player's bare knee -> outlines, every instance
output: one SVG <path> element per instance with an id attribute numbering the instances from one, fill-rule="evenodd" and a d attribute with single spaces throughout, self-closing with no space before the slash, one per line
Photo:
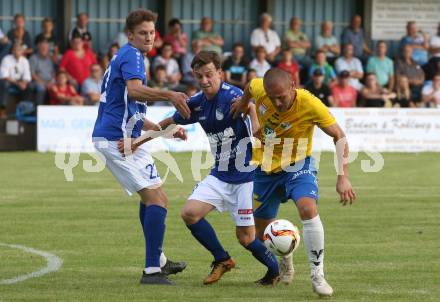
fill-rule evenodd
<path id="1" fill-rule="evenodd" d="M 251 243 L 255 240 L 255 231 L 254 227 L 237 227 L 236 234 L 238 240 L 240 244 L 244 247 L 248 246 Z"/>
<path id="2" fill-rule="evenodd" d="M 299 207 L 298 206 L 299 215 L 302 220 L 308 220 L 314 218 L 316 215 L 317 217 L 317 207 L 311 204 L 306 204 Z"/>
<path id="3" fill-rule="evenodd" d="M 184 207 L 181 211 L 181 217 L 186 224 L 189 225 L 197 223 L 201 218 L 194 210 L 188 207 Z"/>

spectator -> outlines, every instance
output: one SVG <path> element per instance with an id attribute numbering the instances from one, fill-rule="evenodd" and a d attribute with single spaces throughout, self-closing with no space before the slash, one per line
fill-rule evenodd
<path id="1" fill-rule="evenodd" d="M 330 64 L 333 64 L 336 58 L 340 53 L 340 46 L 337 38 L 332 34 L 333 30 L 333 23 L 329 21 L 324 21 L 321 26 L 321 33 L 316 36 L 315 43 L 315 49 L 324 51 L 328 60 Z"/>
<path id="2" fill-rule="evenodd" d="M 429 45 L 429 50 L 432 56 L 435 57 L 440 57 L 440 24 L 439 22 L 437 29 L 437 33 L 430 38 Z"/>
<path id="3" fill-rule="evenodd" d="M 300 85 L 299 70 L 300 68 L 298 64 L 293 57 L 291 50 L 288 48 L 282 50 L 282 58 L 280 62 L 277 67 L 284 70 L 290 74 L 291 74 L 293 80 L 295 84 L 295 86 L 299 87 Z"/>
<path id="4" fill-rule="evenodd" d="M 410 45 L 413 51 L 412 57 L 416 63 L 420 65 L 424 65 L 428 60 L 428 55 L 429 43 L 427 34 L 421 31 L 418 32 L 421 34 L 418 34 L 417 26 L 415 21 L 409 21 L 406 28 L 407 32 L 406 36 L 402 37 L 400 44 L 401 49 L 406 45 Z"/>
<path id="5" fill-rule="evenodd" d="M 342 45 L 349 43 L 353 44 L 354 50 L 354 56 L 360 59 L 364 62 L 367 58 L 367 56 L 372 54 L 372 52 L 367 45 L 365 38 L 363 29 L 361 28 L 362 20 L 361 16 L 357 15 L 354 15 L 351 20 L 351 25 L 343 30 L 341 37 L 341 41 Z"/>
<path id="6" fill-rule="evenodd" d="M 108 66 L 114 55 L 118 52 L 119 48 L 119 44 L 113 42 L 108 50 L 106 55 L 102 57 L 101 62 L 102 68 L 105 70 L 107 70 Z"/>
<path id="7" fill-rule="evenodd" d="M 305 89 L 309 91 L 321 100 L 325 105 L 329 107 L 333 106 L 333 96 L 331 95 L 331 91 L 329 87 L 325 84 L 324 83 L 324 75 L 320 69 L 316 69 L 313 74 L 312 77 L 312 81 L 308 83 L 305 87 Z"/>
<path id="8" fill-rule="evenodd" d="M 81 94 L 84 98 L 84 105 L 98 105 L 100 100 L 101 93 L 102 77 L 102 67 L 98 64 L 93 64 L 91 67 L 91 75 L 84 82 L 81 88 Z"/>
<path id="9" fill-rule="evenodd" d="M 5 56 L 0 65 L 0 117 L 5 118 L 5 111 L 6 103 L 10 94 L 17 95 L 21 100 L 29 98 L 29 84 L 31 80 L 31 73 L 28 59 L 24 55 L 25 48 L 17 41 L 12 47 L 12 54 Z"/>
<path id="10" fill-rule="evenodd" d="M 316 52 L 315 57 L 315 61 L 311 66 L 309 70 L 309 76 L 311 77 L 316 69 L 320 69 L 324 75 L 324 83 L 329 86 L 331 87 L 334 82 L 335 82 L 336 74 L 332 66 L 328 64 L 326 60 L 326 56 L 324 51 L 320 50 Z"/>
<path id="11" fill-rule="evenodd" d="M 255 69 L 251 68 L 249 68 L 247 72 L 247 84 L 252 80 L 256 78 L 257 78 L 257 71 Z"/>
<path id="12" fill-rule="evenodd" d="M 358 91 L 362 88 L 362 84 L 360 82 L 364 75 L 362 64 L 360 60 L 354 56 L 354 46 L 350 43 L 346 43 L 343 48 L 343 56 L 337 59 L 335 63 L 336 72 L 341 73 L 344 69 L 350 72 L 349 84 L 353 87 Z"/>
<path id="13" fill-rule="evenodd" d="M 333 106 L 338 107 L 345 108 L 356 107 L 357 93 L 356 89 L 349 85 L 350 73 L 349 71 L 345 70 L 338 73 L 338 80 L 336 84 L 331 87 L 333 102 Z"/>
<path id="14" fill-rule="evenodd" d="M 436 56 L 434 56 L 428 61 L 429 62 L 421 67 L 423 68 L 425 75 L 425 80 L 427 81 L 431 81 L 436 74 L 439 73 L 440 73 L 440 57 Z"/>
<path id="15" fill-rule="evenodd" d="M 193 32 L 192 37 L 193 41 L 198 39 L 201 43 L 202 50 L 211 51 L 216 51 L 221 57 L 222 53 L 222 48 L 224 44 L 224 40 L 219 34 L 212 31 L 213 23 L 212 18 L 204 16 L 201 21 L 200 29 Z"/>
<path id="16" fill-rule="evenodd" d="M 434 77 L 431 83 L 428 84 L 424 86 L 422 91 L 423 99 L 424 104 L 428 107 L 435 107 L 439 108 L 440 106 L 440 73 L 439 73 L 434 76 Z"/>
<path id="17" fill-rule="evenodd" d="M 8 39 L 11 41 L 11 44 L 15 44 L 17 42 L 22 44 L 24 50 L 24 54 L 25 56 L 29 56 L 33 53 L 33 48 L 31 36 L 27 30 L 25 28 L 25 22 L 26 24 L 25 16 L 21 14 L 16 14 L 14 17 L 14 26 L 7 34 Z"/>
<path id="18" fill-rule="evenodd" d="M 71 41 L 74 37 L 79 36 L 85 41 L 90 41 L 92 40 L 92 36 L 88 29 L 89 17 L 87 13 L 83 12 L 82 12 L 77 15 L 76 25 L 70 32 L 68 36 L 69 41 Z M 88 45 L 86 46 L 90 46 L 92 45 Z"/>
<path id="19" fill-rule="evenodd" d="M 181 80 L 182 76 L 180 72 L 178 62 L 172 57 L 173 51 L 172 45 L 167 42 L 166 41 L 163 45 L 161 52 L 161 55 L 156 57 L 153 64 L 154 70 L 159 65 L 163 65 L 166 69 L 166 73 L 167 77 L 166 82 L 172 89 L 177 89 L 179 85 L 179 81 Z"/>
<path id="20" fill-rule="evenodd" d="M 84 98 L 77 93 L 76 89 L 72 85 L 68 83 L 68 74 L 63 70 L 58 70 L 56 77 L 56 83 L 49 88 L 50 102 L 51 105 L 84 105 Z"/>
<path id="21" fill-rule="evenodd" d="M 5 35 L 4 34 L 2 30 L 0 28 L 0 61 L 9 53 L 11 44 L 7 36 Z"/>
<path id="22" fill-rule="evenodd" d="M 196 82 L 192 71 L 191 64 L 192 61 L 195 55 L 197 55 L 201 50 L 201 44 L 200 40 L 193 40 L 191 44 L 191 52 L 186 53 L 183 57 L 182 62 L 182 83 L 189 85 L 196 85 Z"/>
<path id="23" fill-rule="evenodd" d="M 256 53 L 256 58 L 252 60 L 250 64 L 248 66 L 256 71 L 256 75 L 258 78 L 262 78 L 266 72 L 268 70 L 272 67 L 271 66 L 266 59 L 267 54 L 266 53 L 266 49 L 262 46 L 258 46 L 255 51 Z"/>
<path id="24" fill-rule="evenodd" d="M 367 66 L 367 72 L 375 73 L 379 84 L 383 87 L 387 86 L 388 91 L 393 91 L 394 87 L 394 63 L 390 58 L 386 56 L 387 50 L 387 45 L 385 41 L 378 41 L 376 46 L 377 50 L 377 55 L 369 58 Z"/>
<path id="25" fill-rule="evenodd" d="M 182 25 L 179 20 L 174 18 L 169 21 L 168 26 L 168 32 L 163 38 L 164 45 L 161 47 L 165 47 L 165 43 L 172 45 L 172 55 L 176 58 L 181 58 L 186 52 L 187 41 L 187 37 L 186 33 L 182 31 Z"/>
<path id="26" fill-rule="evenodd" d="M 243 89 L 245 87 L 247 74 L 247 68 L 249 63 L 247 59 L 244 55 L 245 52 L 243 44 L 238 42 L 234 44 L 233 48 L 232 55 L 227 58 L 223 64 L 223 71 L 225 72 L 226 82 L 241 88 Z"/>
<path id="27" fill-rule="evenodd" d="M 157 88 L 161 90 L 170 90 L 173 88 L 170 84 L 167 77 L 167 71 L 165 66 L 163 65 L 157 65 L 154 69 L 153 75 L 153 79 L 146 84 L 150 87 Z M 148 103 L 148 105 L 153 106 L 167 106 L 171 105 L 170 102 L 166 101 L 156 101 Z"/>
<path id="28" fill-rule="evenodd" d="M 387 89 L 380 86 L 377 81 L 376 75 L 373 73 L 367 73 L 366 76 L 365 85 L 361 91 L 362 102 L 365 107 L 392 107 L 392 101 L 396 96 L 396 94 L 388 91 Z"/>
<path id="29" fill-rule="evenodd" d="M 83 46 L 83 41 L 81 37 L 77 35 L 72 37 L 71 44 L 71 48 L 67 50 L 64 54 L 62 58 L 59 66 L 60 70 L 65 70 L 69 77 L 69 81 L 75 86 L 80 85 L 89 77 L 90 73 L 90 68 L 93 64 L 97 63 L 95 55 L 89 50 L 85 50 Z"/>
<path id="30" fill-rule="evenodd" d="M 409 45 L 405 45 L 402 50 L 402 55 L 401 59 L 397 60 L 396 65 L 396 74 L 397 80 L 402 76 L 406 77 L 409 87 L 411 94 L 410 100 L 417 103 L 421 101 L 421 92 L 425 78 L 423 69 L 412 59 L 412 47 Z"/>
<path id="31" fill-rule="evenodd" d="M 276 31 L 270 29 L 272 21 L 272 16 L 264 12 L 260 17 L 260 27 L 253 30 L 251 36 L 251 45 L 255 53 L 257 52 L 257 48 L 261 46 L 265 48 L 267 60 L 274 63 L 276 57 L 279 53 L 281 44 L 280 39 Z"/>
<path id="32" fill-rule="evenodd" d="M 397 77 L 397 79 L 396 98 L 394 103 L 394 107 L 409 107 L 410 103 L 412 107 L 416 107 L 415 106 L 413 102 L 411 102 L 411 93 L 408 79 L 405 75 L 401 75 Z"/>
<path id="33" fill-rule="evenodd" d="M 287 30 L 284 35 L 283 41 L 286 47 L 290 49 L 296 61 L 297 61 L 303 66 L 308 67 L 310 64 L 310 59 L 307 55 L 307 51 L 311 45 L 307 36 L 305 33 L 301 32 L 301 21 L 299 17 L 293 17 L 290 21 L 289 31 Z"/>
<path id="34" fill-rule="evenodd" d="M 57 64 L 60 58 L 60 53 L 58 43 L 53 31 L 54 29 L 54 23 L 52 19 L 47 17 L 43 19 L 42 24 L 42 32 L 36 36 L 35 41 L 35 45 L 38 45 L 39 41 L 43 40 L 43 39 L 47 40 L 47 41 L 49 45 L 49 53 L 52 60 L 54 64 Z"/>
<path id="35" fill-rule="evenodd" d="M 32 78 L 32 81 L 31 85 L 32 89 L 35 93 L 35 102 L 38 106 L 44 104 L 46 99 L 48 86 L 53 82 L 55 75 L 55 67 L 50 55 L 50 47 L 49 40 L 43 37 L 38 40 L 37 47 L 37 53 L 31 56 L 30 61 L 29 59 Z"/>

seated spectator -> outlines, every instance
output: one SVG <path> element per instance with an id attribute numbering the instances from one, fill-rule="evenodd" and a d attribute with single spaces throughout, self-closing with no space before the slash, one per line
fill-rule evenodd
<path id="1" fill-rule="evenodd" d="M 354 56 L 358 58 L 364 62 L 367 60 L 368 56 L 372 54 L 372 52 L 369 48 L 365 40 L 364 32 L 361 27 L 362 23 L 362 18 L 358 15 L 354 15 L 351 20 L 350 26 L 345 28 L 342 33 L 341 38 L 341 44 L 344 45 L 348 43 L 352 44 L 354 48 Z"/>
<path id="2" fill-rule="evenodd" d="M 439 73 L 434 76 L 434 77 L 431 83 L 429 83 L 423 87 L 422 93 L 423 99 L 423 103 L 428 107 L 435 107 L 440 108 L 440 73 Z"/>
<path id="3" fill-rule="evenodd" d="M 249 70 L 248 68 L 247 75 L 247 84 L 252 80 L 256 78 L 257 78 L 257 71 L 255 69 L 251 68 Z"/>
<path id="4" fill-rule="evenodd" d="M 277 67 L 284 70 L 290 74 L 291 74 L 293 80 L 297 88 L 298 87 L 300 86 L 299 70 L 300 68 L 298 64 L 293 57 L 291 50 L 287 48 L 282 51 L 282 58 L 280 62 Z"/>
<path id="5" fill-rule="evenodd" d="M 311 66 L 309 70 L 309 77 L 311 77 L 316 69 L 320 69 L 321 71 L 324 75 L 324 83 L 329 86 L 331 87 L 334 82 L 335 82 L 336 74 L 332 66 L 327 63 L 326 58 L 325 52 L 321 51 L 317 51 L 315 55 L 315 61 Z"/>
<path id="6" fill-rule="evenodd" d="M 415 107 L 414 103 L 411 100 L 411 92 L 408 78 L 404 75 L 400 75 L 397 77 L 396 90 L 396 98 L 394 101 L 394 107 L 409 107 L 411 104 L 411 107 Z"/>
<path id="7" fill-rule="evenodd" d="M 417 103 L 421 101 L 421 92 L 425 78 L 423 69 L 412 59 L 412 49 L 410 45 L 405 45 L 402 50 L 402 57 L 396 61 L 396 76 L 397 80 L 402 76 L 406 77 L 408 82 L 411 95 L 410 100 Z"/>
<path id="8" fill-rule="evenodd" d="M 25 50 L 21 44 L 16 43 L 11 47 L 12 54 L 5 56 L 0 65 L 0 117 L 5 118 L 5 109 L 7 100 L 8 100 L 10 94 L 18 96 L 20 100 L 28 99 L 30 91 L 29 86 L 31 79 L 31 73 L 28 59 L 24 55 Z"/>
<path id="9" fill-rule="evenodd" d="M 93 64 L 91 67 L 91 76 L 86 79 L 81 87 L 81 94 L 84 98 L 84 105 L 98 105 L 100 100 L 101 93 L 102 77 L 102 70 L 100 64 Z"/>
<path id="10" fill-rule="evenodd" d="M 343 56 L 338 58 L 335 62 L 336 73 L 341 73 L 344 69 L 350 72 L 349 84 L 353 87 L 358 91 L 362 88 L 362 84 L 360 82 L 364 75 L 362 64 L 360 60 L 354 56 L 354 46 L 350 43 L 346 43 L 343 48 Z"/>
<path id="11" fill-rule="evenodd" d="M 403 37 L 400 42 L 400 48 L 406 45 L 410 45 L 413 51 L 412 57 L 416 63 L 420 65 L 424 65 L 428 60 L 428 55 L 429 43 L 427 34 L 423 32 L 420 34 L 418 34 L 417 26 L 415 21 L 409 21 L 406 28 L 407 32 L 407 35 Z"/>
<path id="12" fill-rule="evenodd" d="M 196 85 L 196 82 L 192 71 L 191 64 L 192 61 L 195 55 L 197 55 L 201 50 L 201 44 L 200 40 L 194 40 L 191 44 L 191 52 L 188 52 L 183 56 L 181 64 L 182 75 L 182 79 L 181 82 L 188 85 Z"/>
<path id="13" fill-rule="evenodd" d="M 272 17 L 267 13 L 263 13 L 260 17 L 260 27 L 253 30 L 251 34 L 251 45 L 255 54 L 256 54 L 257 48 L 261 46 L 265 48 L 267 60 L 270 62 L 274 62 L 276 57 L 280 51 L 281 42 L 279 37 L 276 31 L 270 29 L 272 22 Z"/>
<path id="14" fill-rule="evenodd" d="M 331 89 L 333 101 L 333 105 L 336 107 L 345 108 L 356 107 L 357 93 L 356 89 L 353 88 L 349 83 L 350 75 L 349 71 L 343 70 L 338 75 L 338 79 L 337 83 L 332 86 Z"/>
<path id="15" fill-rule="evenodd" d="M 84 49 L 83 45 L 83 41 L 81 37 L 77 35 L 72 37 L 71 44 L 71 48 L 66 51 L 63 56 L 59 65 L 59 69 L 66 71 L 69 77 L 69 81 L 75 86 L 80 85 L 89 77 L 90 73 L 90 68 L 92 65 L 97 63 L 95 55 L 89 50 Z"/>
<path id="16" fill-rule="evenodd" d="M 324 51 L 328 60 L 330 64 L 333 64 L 335 60 L 340 54 L 340 46 L 338 40 L 336 36 L 332 35 L 333 29 L 333 23 L 329 21 L 324 21 L 321 26 L 321 33 L 315 37 L 315 49 Z"/>
<path id="17" fill-rule="evenodd" d="M 89 17 L 87 13 L 83 12 L 82 12 L 77 15 L 76 20 L 76 25 L 69 33 L 68 38 L 70 42 L 74 37 L 79 36 L 85 41 L 90 41 L 92 40 L 92 36 L 88 29 Z M 91 44 L 86 46 L 86 47 L 90 46 L 91 49 Z"/>
<path id="18" fill-rule="evenodd" d="M 154 69 L 153 75 L 153 79 L 147 83 L 148 86 L 153 88 L 157 88 L 161 90 L 171 90 L 174 88 L 170 84 L 168 80 L 166 68 L 164 65 L 157 65 Z M 153 106 L 167 106 L 171 105 L 171 103 L 167 101 L 158 101 L 154 100 L 154 101 L 148 103 L 148 105 Z"/>
<path id="19" fill-rule="evenodd" d="M 52 60 L 54 64 L 57 64 L 60 58 L 60 52 L 56 37 L 55 36 L 53 31 L 54 29 L 54 23 L 52 19 L 47 17 L 43 19 L 42 24 L 42 32 L 36 36 L 34 44 L 38 45 L 39 41 L 44 39 L 48 41 L 49 47 L 49 53 Z"/>
<path id="20" fill-rule="evenodd" d="M 49 90 L 50 100 L 50 105 L 84 105 L 84 97 L 80 96 L 74 87 L 68 81 L 68 77 L 67 72 L 61 70 L 57 72 L 55 84 L 50 86 Z"/>
<path id="21" fill-rule="evenodd" d="M 10 48 L 11 44 L 8 38 L 3 32 L 0 28 L 0 61 L 10 52 Z"/>
<path id="22" fill-rule="evenodd" d="M 43 37 L 38 40 L 37 45 L 37 53 L 32 55 L 29 61 L 31 70 L 32 80 L 31 86 L 35 93 L 35 102 L 38 106 L 44 104 L 46 99 L 48 86 L 53 83 L 55 76 L 55 68 L 54 64 L 50 55 L 50 46 L 49 42 L 50 41 Z"/>
<path id="23" fill-rule="evenodd" d="M 375 73 L 378 83 L 383 87 L 387 87 L 388 91 L 393 91 L 394 87 L 394 65 L 393 60 L 386 56 L 387 50 L 387 45 L 385 41 L 378 41 L 376 46 L 377 50 L 377 55 L 369 58 L 367 66 L 367 72 Z"/>
<path id="24" fill-rule="evenodd" d="M 26 19 L 25 21 L 25 16 L 21 14 L 16 14 L 14 17 L 14 26 L 7 34 L 8 38 L 11 42 L 11 44 L 15 44 L 16 42 L 20 43 L 23 47 L 25 56 L 29 56 L 32 54 L 33 50 L 32 40 L 31 36 L 27 30 L 25 29 Z"/>
<path id="25" fill-rule="evenodd" d="M 222 53 L 222 48 L 224 44 L 224 41 L 220 34 L 213 32 L 212 28 L 213 26 L 213 22 L 211 18 L 206 16 L 201 19 L 200 29 L 193 32 L 192 37 L 193 41 L 196 40 L 200 41 L 201 43 L 202 50 L 211 51 L 216 51 L 221 57 Z"/>
<path id="26" fill-rule="evenodd" d="M 429 41 L 429 50 L 430 54 L 434 57 L 440 57 L 440 24 L 439 22 L 437 29 L 437 33 L 433 35 L 432 36 Z"/>
<path id="27" fill-rule="evenodd" d="M 296 61 L 299 62 L 302 66 L 307 67 L 310 65 L 310 59 L 307 55 L 307 52 L 311 45 L 307 36 L 304 32 L 301 31 L 301 21 L 299 17 L 293 17 L 290 21 L 289 30 L 286 31 L 284 35 L 283 41 L 286 47 L 290 49 Z"/>
<path id="28" fill-rule="evenodd" d="M 267 71 L 271 68 L 271 66 L 266 59 L 267 54 L 266 53 L 266 49 L 262 46 L 258 46 L 255 51 L 256 53 L 256 58 L 252 60 L 250 64 L 248 66 L 256 71 L 256 75 L 258 78 L 262 78 L 266 72 Z"/>
<path id="29" fill-rule="evenodd" d="M 161 65 L 165 66 L 167 78 L 166 82 L 170 87 L 172 89 L 177 89 L 177 88 L 182 77 L 177 61 L 172 57 L 173 51 L 172 45 L 167 42 L 165 42 L 162 48 L 160 55 L 155 58 L 153 65 L 154 70 L 157 66 Z"/>
<path id="30" fill-rule="evenodd" d="M 365 85 L 361 91 L 362 102 L 365 107 L 392 107 L 392 101 L 396 96 L 396 94 L 388 91 L 387 89 L 380 86 L 377 81 L 376 75 L 373 73 L 367 73 L 366 76 Z"/>
<path id="31" fill-rule="evenodd" d="M 170 44 L 172 47 L 172 54 L 175 58 L 179 58 L 184 55 L 187 51 L 186 47 L 187 45 L 187 36 L 185 32 L 183 32 L 181 22 L 177 19 L 174 18 L 169 21 L 168 26 L 168 30 L 167 34 L 163 38 L 163 48 L 165 44 Z"/>
<path id="32" fill-rule="evenodd" d="M 223 70 L 225 73 L 225 80 L 229 83 L 243 89 L 246 84 L 247 68 L 249 63 L 247 59 L 244 54 L 245 52 L 243 43 L 235 43 L 233 47 L 232 55 L 227 58 L 223 64 Z"/>
<path id="33" fill-rule="evenodd" d="M 109 64 L 113 57 L 117 53 L 119 49 L 119 45 L 116 43 L 112 43 L 105 56 L 102 57 L 101 61 L 101 65 L 104 70 L 107 70 Z"/>
<path id="34" fill-rule="evenodd" d="M 425 74 L 425 80 L 427 81 L 431 81 L 437 73 L 440 73 L 440 57 L 433 56 L 428 62 L 428 63 L 422 66 L 423 69 Z"/>
<path id="35" fill-rule="evenodd" d="M 312 81 L 308 83 L 305 87 L 305 89 L 309 91 L 314 95 L 320 99 L 325 105 L 329 107 L 333 106 L 333 96 L 332 96 L 330 88 L 325 84 L 324 83 L 324 75 L 320 69 L 316 69 L 313 74 L 312 77 Z"/>

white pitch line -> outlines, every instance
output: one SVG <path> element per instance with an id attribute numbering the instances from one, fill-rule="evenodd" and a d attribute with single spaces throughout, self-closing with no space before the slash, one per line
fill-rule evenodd
<path id="1" fill-rule="evenodd" d="M 0 280 L 0 285 L 8 285 L 13 284 L 24 281 L 31 278 L 39 277 L 48 273 L 57 271 L 61 268 L 63 261 L 62 259 L 55 255 L 50 253 L 38 250 L 21 245 L 0 243 L 0 247 L 5 247 L 22 250 L 22 251 L 38 255 L 46 259 L 47 263 L 46 267 L 43 268 L 37 271 L 17 276 L 13 278 Z"/>

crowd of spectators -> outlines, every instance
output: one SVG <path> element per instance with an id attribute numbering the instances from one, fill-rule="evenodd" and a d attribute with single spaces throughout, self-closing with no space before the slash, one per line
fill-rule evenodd
<path id="1" fill-rule="evenodd" d="M 174 18 L 169 21 L 166 31 L 162 36 L 157 30 L 153 48 L 144 58 L 149 86 L 186 92 L 190 95 L 197 93 L 197 89 L 190 65 L 195 55 L 203 49 L 218 52 L 223 58 L 224 80 L 243 89 L 247 82 L 256 77 L 263 77 L 267 70 L 276 65 L 290 74 L 297 87 L 304 87 L 320 98 L 327 106 L 344 107 L 440 107 L 440 23 L 436 34 L 431 37 L 419 30 L 415 21 L 407 22 L 406 34 L 400 41 L 399 53 L 395 56 L 388 56 L 388 44 L 384 41 L 378 41 L 373 52 L 368 46 L 362 26 L 362 18 L 358 15 L 353 16 L 350 25 L 344 29 L 340 37 L 334 35 L 332 22 L 326 21 L 321 24 L 321 31 L 312 41 L 302 29 L 302 20 L 296 16 L 291 19 L 287 30 L 281 38 L 272 28 L 272 17 L 266 13 L 260 15 L 259 26 L 252 31 L 249 42 L 253 53 L 247 57 L 245 44 L 238 42 L 230 49 L 224 49 L 224 40 L 221 35 L 213 30 L 213 20 L 209 17 L 202 17 L 199 29 L 193 32 L 189 41 L 180 21 Z M 61 47 L 54 35 L 55 24 L 51 18 L 45 18 L 42 22 L 42 32 L 33 39 L 26 29 L 26 18 L 20 14 L 15 15 L 12 29 L 5 33 L 0 30 L 0 116 L 4 118 L 6 101 L 13 95 L 22 100 L 31 100 L 35 104 L 94 105 L 99 103 L 103 72 L 120 47 L 128 41 L 125 32 L 120 32 L 106 51 L 96 53 L 92 46 L 92 36 L 88 28 L 89 18 L 86 13 L 79 13 L 76 24 L 69 33 L 69 47 L 64 53 L 60 52 Z"/>

